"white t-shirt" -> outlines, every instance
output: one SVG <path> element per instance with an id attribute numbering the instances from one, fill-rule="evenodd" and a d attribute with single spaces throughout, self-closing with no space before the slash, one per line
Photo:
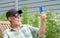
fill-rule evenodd
<path id="1" fill-rule="evenodd" d="M 10 28 L 5 31 L 3 35 L 3 38 L 36 38 L 37 37 L 37 33 L 36 33 L 38 30 L 38 28 L 30 26 L 31 25 L 21 25 L 21 28 L 18 30 L 13 30 Z"/>

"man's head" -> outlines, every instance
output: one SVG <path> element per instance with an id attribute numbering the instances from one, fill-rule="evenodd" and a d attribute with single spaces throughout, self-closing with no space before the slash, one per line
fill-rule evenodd
<path id="1" fill-rule="evenodd" d="M 20 20 L 20 17 L 22 13 L 22 10 L 17 11 L 16 9 L 11 9 L 7 11 L 6 16 L 8 20 L 9 21 L 13 24 L 16 24 L 14 25 L 19 24 Z"/>

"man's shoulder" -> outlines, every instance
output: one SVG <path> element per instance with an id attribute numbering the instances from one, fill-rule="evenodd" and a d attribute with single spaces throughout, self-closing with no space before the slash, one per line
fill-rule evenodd
<path id="1" fill-rule="evenodd" d="M 32 27 L 32 25 L 26 24 L 22 24 L 21 27 Z"/>
<path id="2" fill-rule="evenodd" d="M 5 34 L 9 33 L 10 29 L 9 28 L 7 29 L 2 33 Z"/>
<path id="3" fill-rule="evenodd" d="M 24 28 L 28 26 L 26 24 L 22 24 L 21 26 L 20 24 L 21 28 Z"/>

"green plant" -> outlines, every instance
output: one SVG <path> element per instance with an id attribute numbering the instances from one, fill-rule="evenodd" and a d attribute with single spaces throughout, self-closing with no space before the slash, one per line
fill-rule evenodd
<path id="1" fill-rule="evenodd" d="M 22 22 L 21 20 L 22 24 L 27 24 L 28 22 L 28 18 L 27 11 L 28 7 L 27 6 L 23 6 L 22 8 L 24 12 L 23 11 L 22 18 Z"/>
<path id="2" fill-rule="evenodd" d="M 47 15 L 46 22 L 46 27 L 47 25 L 45 36 L 46 34 L 46 38 L 58 38 L 58 31 L 57 33 L 58 29 L 57 31 L 58 27 L 56 24 L 57 24 L 55 20 L 51 20 L 49 19 L 53 17 L 51 10 L 50 12 L 45 15 Z"/>
<path id="3" fill-rule="evenodd" d="M 0 34 L 0 38 L 3 38 L 1 32 Z"/>
<path id="4" fill-rule="evenodd" d="M 31 25 L 32 25 L 32 24 L 34 20 L 33 17 L 34 19 L 34 15 L 31 13 L 30 12 L 28 16 L 29 16 L 28 24 Z"/>
<path id="5" fill-rule="evenodd" d="M 22 8 L 24 12 L 23 11 L 22 18 L 22 22 L 21 20 L 22 24 L 29 24 L 33 26 L 38 27 L 39 23 L 39 19 L 38 18 L 39 14 L 38 13 L 34 14 L 28 13 L 30 14 L 27 13 L 28 7 L 27 6 L 23 6 Z"/>
<path id="6" fill-rule="evenodd" d="M 39 15 L 37 12 L 34 16 L 33 20 L 34 20 L 32 23 L 32 24 L 34 27 L 38 27 L 39 23 L 39 17 L 38 19 Z"/>
<path id="7" fill-rule="evenodd" d="M 4 14 L 0 15 L 0 20 L 3 21 L 7 21 L 6 14 L 7 13 L 2 13 Z"/>

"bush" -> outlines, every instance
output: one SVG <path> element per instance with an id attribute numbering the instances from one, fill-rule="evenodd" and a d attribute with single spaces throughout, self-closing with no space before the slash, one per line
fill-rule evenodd
<path id="1" fill-rule="evenodd" d="M 0 38 L 3 38 L 1 32 L 0 34 Z"/>
<path id="2" fill-rule="evenodd" d="M 7 21 L 6 14 L 7 13 L 2 13 L 4 14 L 0 15 L 0 20 L 3 21 Z"/>
<path id="3" fill-rule="evenodd" d="M 52 13 L 53 12 L 48 12 L 50 13 L 47 13 L 46 23 L 46 27 L 47 25 L 45 36 L 46 34 L 46 38 L 58 38 L 58 31 L 57 33 L 58 29 L 57 31 L 58 27 L 56 24 L 57 24 L 55 20 L 51 20 L 49 19 L 52 18 L 53 19 L 52 16 L 53 18 Z"/>

